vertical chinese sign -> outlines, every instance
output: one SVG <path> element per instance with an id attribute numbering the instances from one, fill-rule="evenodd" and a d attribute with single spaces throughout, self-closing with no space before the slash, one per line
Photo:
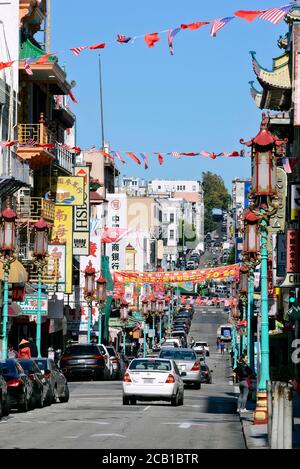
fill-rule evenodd
<path id="1" fill-rule="evenodd" d="M 287 234 L 287 273 L 298 273 L 299 271 L 299 230 L 293 229 L 288 229 Z"/>
<path id="2" fill-rule="evenodd" d="M 73 243 L 73 255 L 84 256 L 89 256 L 90 230 L 90 168 L 86 166 L 75 167 L 75 177 L 82 177 L 84 181 L 84 204 L 81 206 L 75 206 L 74 211 L 74 220 Z"/>
<path id="3" fill-rule="evenodd" d="M 116 229 L 127 229 L 127 201 L 126 194 L 107 194 L 108 206 L 107 228 Z M 128 238 L 125 237 L 117 241 L 107 244 L 106 249 L 106 253 L 110 260 L 110 267 L 112 271 L 124 270 L 125 266 L 125 254 L 126 240 L 128 243 Z"/>
<path id="4" fill-rule="evenodd" d="M 50 243 L 48 247 L 48 252 L 49 256 L 48 261 L 48 275 L 51 280 L 51 283 L 53 283 L 55 291 L 63 293 L 65 291 L 66 277 L 66 246 L 63 244 Z"/>
<path id="5" fill-rule="evenodd" d="M 52 236 L 51 243 L 55 244 L 57 238 L 61 244 L 66 244 L 66 263 L 65 286 L 65 294 L 72 294 L 72 266 L 73 264 L 72 259 L 73 253 L 72 249 L 73 231 L 73 206 L 61 206 L 55 205 L 55 213 L 54 226 L 52 230 Z"/>

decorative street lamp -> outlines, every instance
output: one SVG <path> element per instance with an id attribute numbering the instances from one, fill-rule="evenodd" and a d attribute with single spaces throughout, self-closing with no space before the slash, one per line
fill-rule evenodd
<path id="1" fill-rule="evenodd" d="M 157 311 L 157 301 L 153 294 L 151 298 L 151 306 L 152 324 L 152 350 L 154 349 L 155 343 L 155 318 Z"/>
<path id="2" fill-rule="evenodd" d="M 95 296 L 96 304 L 98 308 L 98 344 L 100 345 L 102 342 L 102 320 L 103 308 L 105 304 L 106 300 L 106 287 L 107 281 L 101 274 L 100 276 L 96 281 L 96 291 Z"/>
<path id="3" fill-rule="evenodd" d="M 160 345 L 162 341 L 162 318 L 164 314 L 164 300 L 160 299 L 159 301 L 158 299 L 158 313 L 160 320 Z"/>
<path id="4" fill-rule="evenodd" d="M 146 320 L 149 314 L 148 301 L 149 300 L 145 297 L 142 301 L 142 313 L 144 317 L 143 326 L 143 353 L 144 359 L 146 356 L 147 350 L 146 331 L 147 326 L 146 324 Z"/>
<path id="5" fill-rule="evenodd" d="M 91 342 L 91 333 L 92 311 L 92 303 L 94 299 L 95 293 L 95 281 L 96 271 L 92 264 L 91 260 L 90 260 L 84 272 L 85 276 L 85 280 L 84 297 L 88 305 L 88 322 L 87 339 L 87 343 L 90 344 Z"/>
<path id="6" fill-rule="evenodd" d="M 13 262 L 15 262 L 16 258 L 14 253 L 15 249 L 15 221 L 18 215 L 10 208 L 10 201 L 8 197 L 6 204 L 6 207 L 0 216 L 0 248 L 1 254 L 0 261 L 3 265 L 4 275 L 3 307 L 3 315 L 2 338 L 2 358 L 7 359 L 8 341 L 7 329 L 8 321 L 8 310 L 9 294 L 8 287 L 10 267 Z"/>
<path id="7" fill-rule="evenodd" d="M 284 144 L 289 140 L 280 140 L 268 131 L 268 126 L 269 120 L 264 112 L 263 115 L 259 133 L 247 143 L 242 139 L 239 141 L 251 148 L 252 160 L 252 191 L 250 194 L 250 209 L 259 219 L 260 245 L 261 288 L 261 372 L 257 395 L 257 404 L 254 419 L 254 423 L 266 424 L 268 420 L 267 395 L 267 383 L 270 379 L 269 368 L 269 338 L 268 297 L 268 249 L 267 245 L 268 237 L 268 227 L 270 217 L 276 213 L 279 205 L 279 201 L 276 192 L 276 151 L 281 152 Z"/>
<path id="8" fill-rule="evenodd" d="M 44 269 L 47 264 L 48 250 L 48 236 L 49 228 L 46 222 L 41 218 L 34 226 L 34 236 L 35 234 L 34 243 L 34 262 L 37 267 L 38 279 L 38 288 L 37 311 L 37 321 L 36 340 L 36 344 L 38 352 L 38 358 L 41 358 L 41 332 L 42 314 L 41 305 L 42 283 Z"/>
<path id="9" fill-rule="evenodd" d="M 126 326 L 128 322 L 128 308 L 129 304 L 124 298 L 121 302 L 120 307 L 120 319 L 123 324 L 123 353 L 126 354 Z"/>
<path id="10" fill-rule="evenodd" d="M 247 296 L 246 296 L 248 288 L 248 280 L 247 273 L 242 267 L 240 273 L 239 288 L 240 296 L 240 300 L 242 304 L 242 320 L 246 320 L 246 310 Z M 240 345 L 240 354 L 244 354 L 245 350 L 245 338 L 244 329 L 243 332 L 240 336 L 241 336 Z M 248 336 L 248 340 L 249 342 L 249 338 Z"/>

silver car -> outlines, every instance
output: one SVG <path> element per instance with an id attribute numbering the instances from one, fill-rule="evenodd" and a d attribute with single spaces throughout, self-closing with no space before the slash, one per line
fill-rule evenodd
<path id="1" fill-rule="evenodd" d="M 196 354 L 192 349 L 188 348 L 163 348 L 160 353 L 159 358 L 169 359 L 174 360 L 177 365 L 184 383 L 189 384 L 194 384 L 197 390 L 201 388 L 201 381 L 202 377 L 201 368 L 201 364 L 199 359 Z"/>
<path id="2" fill-rule="evenodd" d="M 38 365 L 41 371 L 45 378 L 49 381 L 50 385 L 51 393 L 51 400 L 53 404 L 59 401 L 62 403 L 64 402 L 68 402 L 69 398 L 69 392 L 67 380 L 61 371 L 53 360 L 48 358 L 34 358 L 35 363 Z"/>

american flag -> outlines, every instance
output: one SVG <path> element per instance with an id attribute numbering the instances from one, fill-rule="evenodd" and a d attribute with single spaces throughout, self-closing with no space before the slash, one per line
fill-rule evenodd
<path id="1" fill-rule="evenodd" d="M 283 168 L 287 174 L 293 173 L 292 172 L 292 170 L 290 164 L 289 158 L 285 157 L 287 158 L 283 158 L 282 161 Z"/>
<path id="2" fill-rule="evenodd" d="M 176 28 L 168 31 L 168 40 L 169 48 L 171 55 L 174 55 L 173 42 L 174 37 L 181 31 L 181 28 Z"/>
<path id="3" fill-rule="evenodd" d="M 115 151 L 111 151 L 111 154 L 121 162 L 121 163 L 126 164 L 126 163 L 123 159 L 120 153 L 121 152 Z"/>
<path id="4" fill-rule="evenodd" d="M 235 17 L 226 17 L 224 18 L 219 18 L 213 21 L 210 34 L 211 34 L 212 37 L 216 37 L 217 32 L 225 26 L 227 25 L 227 23 L 231 21 Z"/>
<path id="5" fill-rule="evenodd" d="M 145 169 L 148 169 L 149 163 L 148 157 L 146 153 L 142 152 L 141 154 L 140 152 L 140 155 L 144 162 Z"/>
<path id="6" fill-rule="evenodd" d="M 131 42 L 129 41 L 133 38 L 130 37 L 126 37 L 128 36 L 118 34 L 117 37 L 117 42 L 122 43 L 120 44 Z"/>
<path id="7" fill-rule="evenodd" d="M 32 58 L 29 58 L 25 59 L 25 61 L 24 68 L 26 72 L 29 75 L 33 75 L 33 72 L 30 66 L 30 65 L 33 61 L 33 59 Z"/>
<path id="8" fill-rule="evenodd" d="M 70 49 L 73 53 L 75 56 L 79 56 L 79 55 L 82 51 L 87 49 L 89 47 L 87 46 L 80 46 L 82 47 L 72 48 Z"/>
<path id="9" fill-rule="evenodd" d="M 174 157 L 180 157 L 181 156 L 179 152 L 177 152 L 173 151 L 172 153 L 171 151 L 171 155 Z"/>
<path id="10" fill-rule="evenodd" d="M 273 8 L 265 10 L 259 17 L 259 18 L 270 22 L 275 25 L 279 23 L 293 6 L 290 4 L 277 8 Z"/>

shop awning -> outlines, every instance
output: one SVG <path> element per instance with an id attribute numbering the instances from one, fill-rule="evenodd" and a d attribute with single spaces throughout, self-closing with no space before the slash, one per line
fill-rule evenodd
<path id="1" fill-rule="evenodd" d="M 15 260 L 10 266 L 9 277 L 8 282 L 11 283 L 17 283 L 21 284 L 27 282 L 28 280 L 28 274 L 26 270 L 22 264 L 17 260 Z M 0 263 L 0 280 L 4 282 L 4 274 L 3 265 L 4 264 Z"/>

